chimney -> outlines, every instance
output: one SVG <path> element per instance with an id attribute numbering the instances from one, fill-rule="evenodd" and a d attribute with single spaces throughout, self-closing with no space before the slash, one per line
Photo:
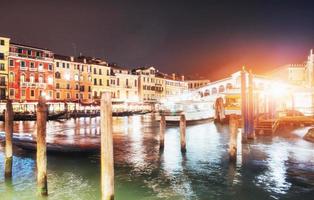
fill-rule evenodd
<path id="1" fill-rule="evenodd" d="M 183 81 L 185 81 L 185 78 L 183 74 L 181 77 L 182 82 Z"/>
<path id="2" fill-rule="evenodd" d="M 175 73 L 172 73 L 172 78 L 174 81 L 176 77 Z"/>
<path id="3" fill-rule="evenodd" d="M 70 58 L 71 63 L 72 62 L 74 61 L 74 57 L 72 55 Z"/>

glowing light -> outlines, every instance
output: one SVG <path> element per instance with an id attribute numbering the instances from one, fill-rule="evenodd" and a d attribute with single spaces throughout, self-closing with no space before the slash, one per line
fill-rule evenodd
<path id="1" fill-rule="evenodd" d="M 70 79 L 70 74 L 66 73 L 65 76 L 65 80 L 69 81 Z"/>
<path id="2" fill-rule="evenodd" d="M 275 97 L 283 97 L 287 95 L 288 93 L 288 89 L 285 84 L 281 83 L 273 83 L 270 89 L 270 94 Z"/>
<path id="3" fill-rule="evenodd" d="M 48 84 L 52 85 L 53 83 L 53 78 L 52 77 L 48 77 Z"/>

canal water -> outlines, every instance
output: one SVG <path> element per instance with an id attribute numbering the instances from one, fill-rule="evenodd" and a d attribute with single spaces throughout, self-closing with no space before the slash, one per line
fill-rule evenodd
<path id="1" fill-rule="evenodd" d="M 187 126 L 187 153 L 183 155 L 180 150 L 179 129 L 175 126 L 166 128 L 164 153 L 159 152 L 158 136 L 159 126 L 151 115 L 114 118 L 114 149 L 115 171 L 115 187 L 116 199 L 127 200 L 152 200 L 167 199 L 172 200 L 191 199 L 196 200 L 225 199 L 253 200 L 282 199 L 314 199 L 314 145 L 302 139 L 308 128 L 302 128 L 291 131 L 285 131 L 273 137 L 260 137 L 254 143 L 239 145 L 238 159 L 236 165 L 230 165 L 228 161 L 228 154 L 229 130 L 228 126 L 216 125 L 212 122 Z M 48 154 L 48 180 L 49 200 L 92 200 L 100 199 L 100 162 L 98 154 L 90 155 L 64 155 Z M 0 150 L 0 200 L 26 200 L 41 199 L 36 196 L 35 159 L 35 153 L 27 152 L 16 148 L 14 155 L 13 178 L 12 182 L 5 182 L 3 174 L 4 164 L 3 146 Z M 57 134 L 65 134 L 64 140 L 70 140 L 76 135 L 99 136 L 99 118 L 82 118 L 58 122 L 48 122 L 48 138 L 52 138 Z M 36 122 L 15 122 L 14 132 L 32 133 Z M 0 124 L 0 132 L 4 125 Z"/>

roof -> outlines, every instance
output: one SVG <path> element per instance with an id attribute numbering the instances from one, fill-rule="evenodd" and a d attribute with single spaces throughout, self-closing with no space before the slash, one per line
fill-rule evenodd
<path id="1" fill-rule="evenodd" d="M 10 45 L 20 46 L 23 47 L 35 49 L 45 51 L 52 51 L 46 48 L 37 47 L 33 46 L 27 45 L 16 43 L 10 42 Z"/>

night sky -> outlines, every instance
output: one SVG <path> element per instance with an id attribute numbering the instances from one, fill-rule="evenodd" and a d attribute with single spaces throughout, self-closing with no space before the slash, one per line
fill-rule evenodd
<path id="1" fill-rule="evenodd" d="M 254 72 L 263 73 L 284 64 L 293 63 L 301 63 L 305 61 L 310 49 L 314 47 L 314 1 L 291 0 L 255 1 L 218 0 L 196 1 L 171 0 L 165 1 L 138 1 L 134 0 L 124 1 L 114 0 L 110 1 L 102 0 L 42 0 L 38 1 L 32 0 L 0 0 L 0 35 L 11 37 L 13 42 L 27 44 L 47 48 L 59 54 L 74 55 L 76 45 L 76 53 L 104 58 L 109 62 L 114 62 L 127 67 L 132 67 L 152 65 L 167 73 L 177 72 L 187 75 L 198 74 L 213 80 L 223 77 L 239 69 L 244 64 L 252 68 Z"/>

